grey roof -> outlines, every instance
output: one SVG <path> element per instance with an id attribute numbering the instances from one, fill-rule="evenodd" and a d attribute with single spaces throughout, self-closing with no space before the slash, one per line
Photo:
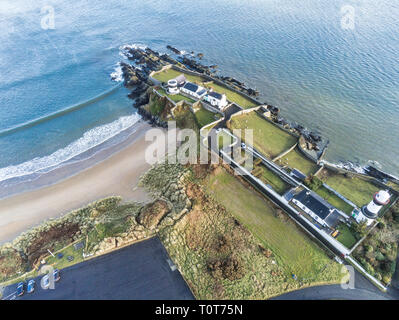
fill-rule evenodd
<path id="1" fill-rule="evenodd" d="M 205 91 L 207 90 L 203 89 L 201 91 L 197 93 L 199 96 L 203 95 L 203 94 L 207 92 Z"/>
<path id="2" fill-rule="evenodd" d="M 336 211 L 338 210 L 334 210 L 331 214 L 329 214 L 325 221 L 329 227 L 334 228 L 335 228 L 338 223 L 339 223 L 342 218 L 340 214 Z"/>
<path id="3" fill-rule="evenodd" d="M 218 93 L 214 91 L 212 91 L 208 93 L 208 95 L 213 97 L 219 100 L 223 99 L 222 98 L 222 94 Z"/>
<path id="4" fill-rule="evenodd" d="M 180 84 L 184 83 L 186 82 L 186 78 L 185 78 L 184 74 L 182 74 L 178 76 L 174 79 Z"/>
<path id="5" fill-rule="evenodd" d="M 293 175 L 299 179 L 301 180 L 305 180 L 306 179 L 306 175 L 302 173 L 302 172 L 297 169 L 293 169 L 292 171 L 292 175 Z"/>
<path id="6" fill-rule="evenodd" d="M 294 200 L 295 199 L 300 202 L 314 213 L 324 220 L 331 212 L 330 209 L 336 209 L 328 203 L 322 198 L 313 192 L 309 192 L 306 190 L 302 190 L 301 192 L 294 196 Z"/>
<path id="7" fill-rule="evenodd" d="M 190 82 L 188 82 L 182 87 L 184 88 L 195 93 L 198 89 L 198 85 L 195 84 Z"/>

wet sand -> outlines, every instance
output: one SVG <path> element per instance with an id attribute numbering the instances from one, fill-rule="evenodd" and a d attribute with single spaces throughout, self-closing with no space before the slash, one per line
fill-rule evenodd
<path id="1" fill-rule="evenodd" d="M 151 142 L 145 142 L 145 132 L 152 127 L 142 121 L 135 133 L 130 136 L 122 143 L 107 150 L 100 152 L 94 157 L 88 160 L 83 165 L 87 167 L 82 170 L 82 164 L 65 167 L 45 175 L 24 188 L 31 190 L 16 194 L 0 200 L 0 243 L 12 240 L 22 232 L 41 223 L 47 219 L 59 217 L 73 210 L 84 206 L 91 202 L 113 195 L 122 196 L 124 201 L 133 201 L 146 202 L 151 199 L 146 192 L 137 186 L 140 176 L 152 166 L 145 161 L 145 149 Z M 96 163 L 98 159 L 102 160 Z"/>

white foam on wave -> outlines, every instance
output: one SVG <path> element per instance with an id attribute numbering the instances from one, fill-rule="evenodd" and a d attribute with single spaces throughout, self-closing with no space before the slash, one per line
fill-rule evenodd
<path id="1" fill-rule="evenodd" d="M 46 169 L 53 168 L 101 144 L 137 123 L 142 118 L 137 114 L 131 114 L 133 115 L 124 116 L 110 123 L 96 127 L 84 133 L 82 137 L 74 141 L 70 144 L 63 148 L 58 150 L 51 154 L 43 157 L 38 157 L 20 164 L 6 167 L 0 169 L 0 181 L 30 175 L 36 173 L 46 172 Z"/>
<path id="2" fill-rule="evenodd" d="M 138 49 L 145 50 L 148 46 L 144 44 L 136 43 L 132 44 L 127 44 L 119 47 L 119 55 L 125 59 L 128 59 L 129 57 L 128 49 Z"/>
<path id="3" fill-rule="evenodd" d="M 118 63 L 114 70 L 115 71 L 110 74 L 112 80 L 116 82 L 122 82 L 124 80 L 123 75 L 122 67 L 121 67 L 120 63 Z"/>
<path id="4" fill-rule="evenodd" d="M 351 162 L 346 162 L 332 163 L 326 160 L 321 160 L 320 163 L 323 163 L 331 166 L 337 168 L 342 169 L 346 169 L 346 170 L 355 172 L 361 174 L 366 174 L 365 168 L 360 165 L 355 164 Z"/>

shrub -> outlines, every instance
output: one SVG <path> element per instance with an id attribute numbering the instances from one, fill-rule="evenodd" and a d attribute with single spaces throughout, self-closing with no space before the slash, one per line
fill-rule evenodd
<path id="1" fill-rule="evenodd" d="M 383 261 L 385 260 L 385 256 L 380 252 L 377 252 L 375 258 L 377 258 L 375 259 L 379 261 Z"/>

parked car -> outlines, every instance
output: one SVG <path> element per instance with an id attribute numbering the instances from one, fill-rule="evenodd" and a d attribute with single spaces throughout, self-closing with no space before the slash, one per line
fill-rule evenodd
<path id="1" fill-rule="evenodd" d="M 47 289 L 49 287 L 50 283 L 49 274 L 46 274 L 42 279 L 42 284 L 44 289 Z M 60 279 L 60 273 L 58 269 L 55 269 L 53 272 L 53 278 L 55 282 L 59 281 Z"/>
<path id="2" fill-rule="evenodd" d="M 241 147 L 244 149 L 246 149 L 246 144 L 245 143 L 241 143 Z"/>
<path id="3" fill-rule="evenodd" d="M 18 296 L 22 296 L 24 293 L 24 282 L 20 282 L 19 284 L 18 282 L 17 289 L 17 294 Z"/>
<path id="4" fill-rule="evenodd" d="M 58 269 L 55 269 L 53 273 L 54 277 L 54 281 L 56 281 L 56 282 L 60 280 L 60 273 Z"/>
<path id="5" fill-rule="evenodd" d="M 49 276 L 47 273 L 42 279 L 42 283 L 41 281 L 43 289 L 47 289 L 49 286 L 50 285 Z"/>
<path id="6" fill-rule="evenodd" d="M 27 288 L 27 293 L 33 293 L 35 289 L 35 280 L 32 279 L 28 281 Z"/>

